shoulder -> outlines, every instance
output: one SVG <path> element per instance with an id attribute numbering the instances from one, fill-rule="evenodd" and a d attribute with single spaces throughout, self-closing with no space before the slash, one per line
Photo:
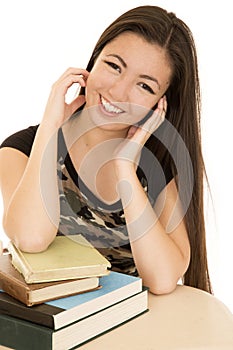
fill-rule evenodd
<path id="1" fill-rule="evenodd" d="M 0 148 L 7 147 L 13 148 L 18 150 L 22 152 L 27 156 L 29 156 L 31 151 L 32 145 L 39 125 L 34 125 L 36 126 L 31 126 L 25 129 L 18 131 L 15 133 L 9 136 L 4 140 L 0 146 Z"/>

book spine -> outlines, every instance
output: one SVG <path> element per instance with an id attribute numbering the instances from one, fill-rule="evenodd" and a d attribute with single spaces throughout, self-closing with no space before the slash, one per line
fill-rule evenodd
<path id="1" fill-rule="evenodd" d="M 17 271 L 23 275 L 26 282 L 29 283 L 30 283 L 30 277 L 32 273 L 30 270 L 30 268 L 27 264 L 23 256 L 22 255 L 18 255 L 20 254 L 10 241 L 8 248 L 8 249 L 11 255 L 11 260 L 12 264 L 16 269 Z"/>
<path id="2" fill-rule="evenodd" d="M 3 292 L 0 292 L 0 315 L 6 315 L 12 317 L 17 316 L 17 318 L 34 323 L 47 328 L 54 329 L 54 321 L 53 314 L 59 312 L 60 310 L 59 308 L 45 304 L 40 305 L 32 308 L 28 307 L 21 303 L 17 300 L 11 298 L 10 296 Z"/>
<path id="3" fill-rule="evenodd" d="M 9 278 L 8 280 L 6 277 L 3 279 L 1 279 L 0 285 L 1 289 L 16 299 L 29 306 L 32 306 L 30 305 L 29 304 L 29 294 L 26 288 L 23 286 L 19 284 L 13 283 L 12 282 Z"/>
<path id="4" fill-rule="evenodd" d="M 19 350 L 53 350 L 52 337 L 52 332 L 50 329 L 33 324 L 29 322 L 25 321 L 12 317 L 0 314 L 0 345 L 8 347 Z"/>

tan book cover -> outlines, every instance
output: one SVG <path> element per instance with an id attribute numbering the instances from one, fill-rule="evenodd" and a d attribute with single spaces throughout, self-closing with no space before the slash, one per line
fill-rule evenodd
<path id="1" fill-rule="evenodd" d="M 8 249 L 12 257 L 12 264 L 24 277 L 26 283 L 37 283 L 90 277 L 107 275 L 111 266 L 110 262 L 94 247 L 81 235 L 76 235 L 56 236 L 54 240 L 48 248 L 47 250 L 39 253 L 25 253 L 20 250 L 10 241 L 8 245 Z"/>
<path id="2" fill-rule="evenodd" d="M 27 284 L 24 279 L 22 275 L 15 269 L 11 262 L 11 258 L 10 254 L 0 256 L 0 288 L 8 294 L 28 306 L 39 304 L 52 300 L 93 290 L 99 287 L 99 278 L 95 277 L 80 279 L 60 281 L 41 283 Z"/>

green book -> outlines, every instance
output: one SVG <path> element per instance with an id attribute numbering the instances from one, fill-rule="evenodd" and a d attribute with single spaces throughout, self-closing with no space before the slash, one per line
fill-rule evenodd
<path id="1" fill-rule="evenodd" d="M 78 346 L 126 322 L 142 314 L 148 310 L 148 290 L 144 288 L 141 292 L 97 312 L 89 316 L 67 326 L 63 328 L 56 330 L 14 317 L 0 314 L 0 345 L 6 346 L 18 350 L 67 350 Z"/>
<path id="2" fill-rule="evenodd" d="M 80 234 L 76 235 L 56 236 L 54 240 L 50 245 L 47 250 L 39 253 L 25 253 L 19 249 L 10 241 L 8 245 L 8 249 L 11 255 L 13 265 L 23 276 L 27 284 L 28 283 L 38 283 L 55 281 L 90 277 L 107 275 L 111 266 L 110 262 L 94 247 Z"/>

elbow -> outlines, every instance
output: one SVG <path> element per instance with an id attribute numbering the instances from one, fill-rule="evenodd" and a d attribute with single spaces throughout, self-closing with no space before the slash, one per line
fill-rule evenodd
<path id="1" fill-rule="evenodd" d="M 159 278 L 158 280 L 158 277 L 154 276 L 154 278 L 150 279 L 147 284 L 145 284 L 149 289 L 150 293 L 157 295 L 169 294 L 173 292 L 175 290 L 179 279 L 174 278 L 174 276 L 172 276 L 165 278 Z"/>
<path id="2" fill-rule="evenodd" d="M 12 240 L 17 247 L 18 248 L 22 251 L 28 253 L 39 253 L 45 251 L 51 243 L 51 241 L 47 241 L 44 239 L 40 239 L 40 237 L 32 239 L 26 238 L 13 238 Z"/>
<path id="3" fill-rule="evenodd" d="M 3 228 L 6 234 L 9 238 L 15 245 L 18 248 L 22 251 L 28 253 L 36 253 L 40 252 L 45 251 L 54 239 L 57 233 L 57 230 L 55 226 L 50 228 L 50 230 L 46 229 L 37 229 L 36 227 L 30 230 L 25 227 L 18 226 L 17 230 L 10 225 L 8 221 L 3 219 Z M 48 234 L 43 234 L 44 231 Z"/>
<path id="4" fill-rule="evenodd" d="M 176 288 L 177 284 L 167 284 L 161 285 L 157 284 L 149 287 L 150 294 L 151 293 L 157 295 L 161 295 L 168 294 L 172 293 Z"/>

